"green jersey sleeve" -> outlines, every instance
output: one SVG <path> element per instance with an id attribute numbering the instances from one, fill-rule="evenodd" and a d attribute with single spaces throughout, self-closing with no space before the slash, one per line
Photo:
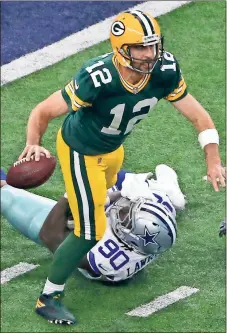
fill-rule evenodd
<path id="1" fill-rule="evenodd" d="M 69 107 L 70 107 L 75 111 L 82 107 L 91 107 L 93 102 L 96 98 L 98 94 L 98 90 L 96 89 L 95 88 L 91 77 L 89 73 L 86 69 L 86 63 L 76 74 L 73 78 L 70 83 L 67 84 L 62 90 L 62 95 Z"/>
<path id="2" fill-rule="evenodd" d="M 171 53 L 167 53 L 171 56 L 171 60 L 174 59 L 174 62 L 170 65 L 166 64 L 166 65 L 164 63 L 164 68 L 165 70 L 165 65 L 168 71 L 168 66 L 173 66 L 174 70 L 171 71 L 171 75 L 169 75 L 168 89 L 166 91 L 167 95 L 166 93 L 165 99 L 171 102 L 175 102 L 181 99 L 187 95 L 187 87 L 178 62 L 175 58 Z"/>

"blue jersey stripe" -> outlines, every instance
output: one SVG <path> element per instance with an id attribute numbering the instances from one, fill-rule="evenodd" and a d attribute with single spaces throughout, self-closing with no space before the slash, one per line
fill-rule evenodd
<path id="1" fill-rule="evenodd" d="M 89 258 L 88 259 L 91 267 L 96 274 L 102 275 L 102 274 L 99 270 L 96 264 L 95 259 L 94 253 L 91 251 L 89 251 L 89 256 L 88 256 Z"/>

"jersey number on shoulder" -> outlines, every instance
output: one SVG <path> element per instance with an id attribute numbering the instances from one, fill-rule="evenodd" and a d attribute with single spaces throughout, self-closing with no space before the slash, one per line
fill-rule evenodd
<path id="1" fill-rule="evenodd" d="M 157 202 L 160 203 L 165 206 L 166 209 L 171 213 L 173 213 L 173 208 L 169 202 L 163 200 L 162 196 L 158 195 L 160 194 L 154 193 L 152 194 L 157 198 Z"/>
<path id="2" fill-rule="evenodd" d="M 105 247 L 101 246 L 98 249 L 99 253 L 102 254 L 105 258 L 110 259 L 110 264 L 113 268 L 114 270 L 118 270 L 123 267 L 123 266 L 129 262 L 129 258 L 125 253 L 125 252 L 121 250 L 119 252 L 119 247 L 117 243 L 110 239 L 109 239 L 104 242 Z M 115 263 L 118 258 L 118 262 L 120 261 L 120 263 Z"/>
<path id="3" fill-rule="evenodd" d="M 98 61 L 98 62 L 92 65 L 93 66 L 86 67 L 87 72 L 90 74 L 93 81 L 94 85 L 96 88 L 101 86 L 100 79 L 102 83 L 106 84 L 112 81 L 112 77 L 110 72 L 107 68 L 103 68 L 100 70 L 98 70 L 92 71 L 96 68 L 104 64 L 104 62 L 102 61 Z"/>
<path id="4" fill-rule="evenodd" d="M 165 59 L 174 63 L 170 64 L 166 64 L 161 66 L 160 70 L 163 71 L 170 69 L 171 70 L 176 71 L 176 63 L 174 58 L 172 54 L 166 51 L 165 51 L 163 56 L 164 56 Z"/>

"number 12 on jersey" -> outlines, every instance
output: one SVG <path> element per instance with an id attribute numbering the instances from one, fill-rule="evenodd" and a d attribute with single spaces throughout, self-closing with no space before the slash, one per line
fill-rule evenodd
<path id="1" fill-rule="evenodd" d="M 92 65 L 93 66 L 86 67 L 87 72 L 90 74 L 93 81 L 94 85 L 96 88 L 101 86 L 101 84 L 99 81 L 100 79 L 102 83 L 106 84 L 112 81 L 112 77 L 110 71 L 106 68 L 102 68 L 102 70 L 97 70 L 93 71 L 95 68 L 100 66 L 104 64 L 104 62 L 102 61 L 98 61 L 98 62 Z M 104 74 L 105 72 L 105 76 Z"/>
<path id="2" fill-rule="evenodd" d="M 133 117 L 129 120 L 125 130 L 123 134 L 125 135 L 131 132 L 137 122 L 138 122 L 146 117 L 148 112 L 152 108 L 157 104 L 158 100 L 156 97 L 145 99 L 140 101 L 135 104 L 132 110 Z M 96 69 L 105 64 L 101 60 L 96 63 L 90 66 L 86 67 L 86 70 L 90 75 L 96 88 L 101 86 L 101 83 L 106 84 L 112 82 L 112 77 L 110 71 L 106 68 Z M 119 104 L 110 110 L 110 114 L 114 116 L 112 121 L 109 127 L 103 127 L 101 130 L 102 133 L 113 135 L 118 135 L 123 131 L 119 130 L 125 110 L 126 104 Z M 136 114 L 141 111 L 144 107 L 144 114 Z M 102 56 L 105 57 L 106 55 Z"/>

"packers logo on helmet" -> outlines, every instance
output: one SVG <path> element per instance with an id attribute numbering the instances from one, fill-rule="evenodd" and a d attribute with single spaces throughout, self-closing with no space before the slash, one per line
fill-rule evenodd
<path id="1" fill-rule="evenodd" d="M 111 26 L 110 41 L 115 55 L 118 62 L 123 66 L 128 67 L 136 71 L 143 73 L 151 73 L 158 59 L 162 58 L 163 52 L 163 38 L 161 35 L 159 24 L 157 22 L 149 13 L 146 13 L 136 10 L 120 13 L 115 19 Z M 130 48 L 133 46 L 153 46 L 153 57 L 145 60 L 133 57 Z M 141 70 L 138 66 L 134 66 L 136 62 L 145 63 L 147 64 L 147 70 Z"/>
<path id="2" fill-rule="evenodd" d="M 117 21 L 113 23 L 111 28 L 111 32 L 113 35 L 118 36 L 122 35 L 125 31 L 125 27 L 123 23 L 124 22 L 118 21 Z"/>

